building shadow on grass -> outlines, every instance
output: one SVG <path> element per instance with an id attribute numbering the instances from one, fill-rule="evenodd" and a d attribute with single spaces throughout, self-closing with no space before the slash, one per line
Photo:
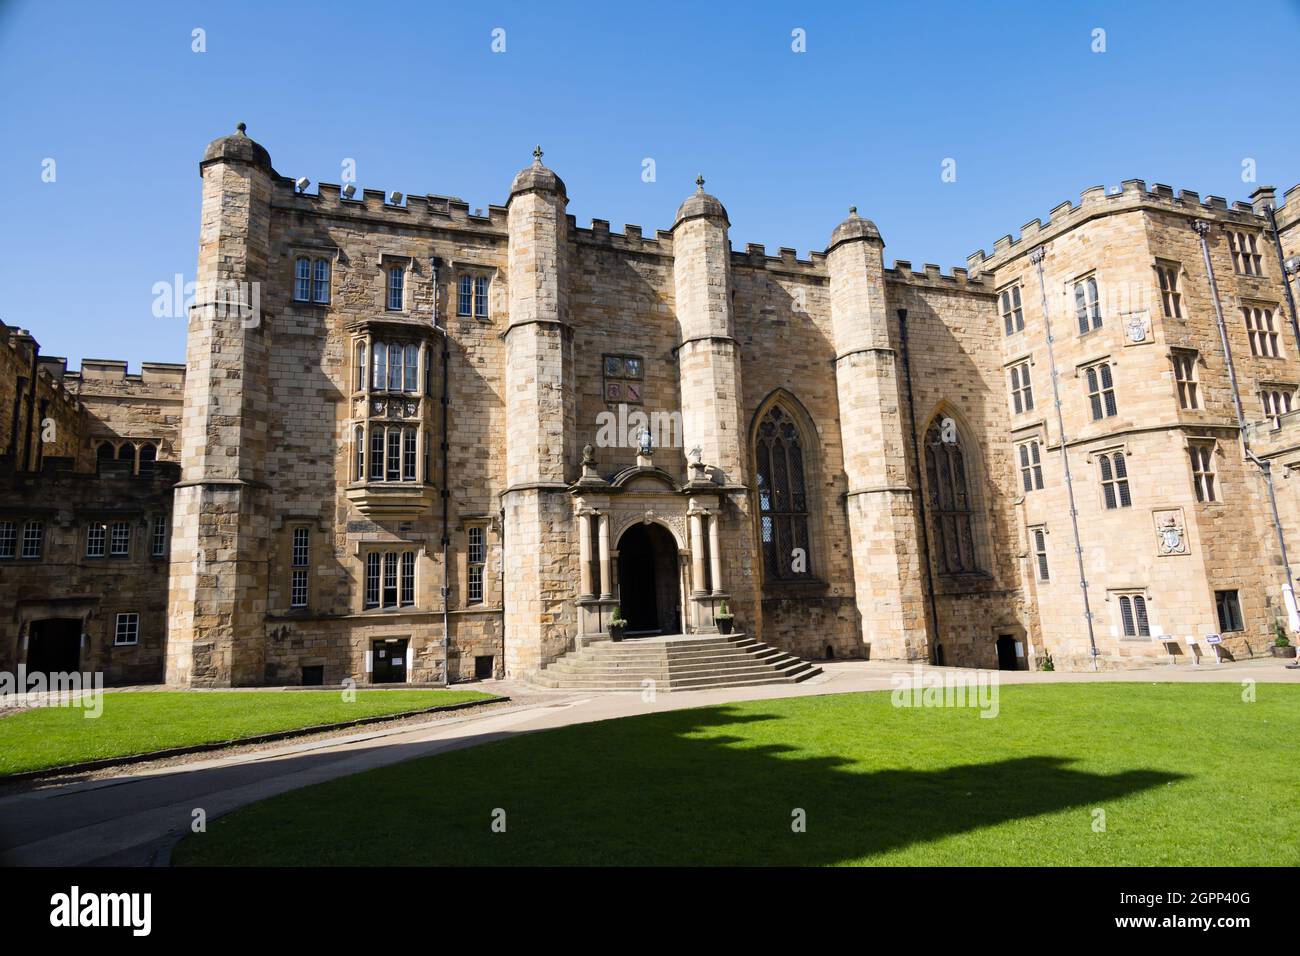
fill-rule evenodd
<path id="1" fill-rule="evenodd" d="M 964 762 L 956 742 L 950 766 L 934 769 L 865 769 L 851 756 L 813 755 L 787 744 L 760 744 L 725 728 L 784 719 L 781 715 L 721 706 L 565 727 L 540 733 L 499 735 L 490 743 L 350 776 L 255 805 L 193 840 L 204 846 L 192 862 L 288 865 L 823 865 L 860 861 L 975 830 L 1075 808 L 1080 832 L 1090 832 L 1093 808 L 1181 779 L 1180 775 L 1138 768 L 1107 776 L 1071 768 L 1072 758 L 1042 753 L 984 762 Z M 1021 850 L 1013 860 L 980 856 L 951 862 L 984 865 L 1025 861 Z M 505 833 L 491 829 L 496 812 L 504 811 Z"/>

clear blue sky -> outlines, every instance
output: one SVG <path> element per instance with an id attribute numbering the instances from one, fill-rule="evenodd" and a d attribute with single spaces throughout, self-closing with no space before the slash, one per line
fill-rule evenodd
<path id="1" fill-rule="evenodd" d="M 568 186 L 576 219 L 666 228 L 699 171 L 730 212 L 733 242 L 820 250 L 851 202 L 879 224 L 893 258 L 952 266 L 1089 186 L 1136 178 L 1243 200 L 1256 184 L 1242 182 L 1242 159 L 1255 159 L 1258 182 L 1286 188 L 1300 180 L 1300 116 L 1295 107 L 1295 64 L 1300 54 L 1300 6 L 1295 3 L 982 3 L 726 4 L 661 2 L 568 6 L 557 3 L 75 3 L 0 0 L 0 319 L 32 329 L 46 354 L 130 360 L 183 361 L 184 323 L 152 317 L 153 283 L 194 274 L 199 218 L 198 162 L 206 143 L 244 121 L 282 174 L 339 183 L 342 160 L 355 158 L 359 186 L 458 195 L 476 207 L 504 201 L 510 180 L 537 142 Z M 191 30 L 205 29 L 207 53 L 191 52 Z M 641 182 L 645 157 L 656 160 L 656 183 Z M 491 32 L 506 30 L 506 52 L 492 53 Z M 1106 30 L 1106 53 L 1091 52 L 1095 28 Z M 956 182 L 940 180 L 944 159 L 956 160 Z M 795 28 L 806 30 L 806 53 L 791 51 Z M 56 159 L 56 182 L 42 182 L 42 162 Z"/>

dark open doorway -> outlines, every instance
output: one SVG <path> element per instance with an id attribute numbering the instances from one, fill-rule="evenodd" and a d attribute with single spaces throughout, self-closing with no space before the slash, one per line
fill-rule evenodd
<path id="1" fill-rule="evenodd" d="M 376 684 L 387 683 L 403 683 L 407 681 L 407 673 L 406 662 L 408 638 L 386 638 L 372 641 L 372 682 Z"/>
<path id="2" fill-rule="evenodd" d="M 27 673 L 70 673 L 79 671 L 82 623 L 79 619 L 64 618 L 34 621 L 30 623 L 26 664 Z"/>
<path id="3" fill-rule="evenodd" d="M 679 596 L 677 547 L 672 535 L 662 526 L 651 523 L 640 523 L 627 528 L 618 544 L 619 559 L 620 606 L 623 616 L 628 622 L 625 633 L 632 635 L 639 633 L 681 633 L 678 614 Z"/>
<path id="4" fill-rule="evenodd" d="M 1014 636 L 1009 634 L 1001 634 L 997 639 L 996 643 L 998 659 L 998 670 L 1019 670 L 1018 659 L 1016 652 L 1016 642 Z"/>

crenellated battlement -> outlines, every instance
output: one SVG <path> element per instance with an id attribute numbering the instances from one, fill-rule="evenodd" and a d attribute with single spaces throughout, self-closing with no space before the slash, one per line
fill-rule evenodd
<path id="1" fill-rule="evenodd" d="M 277 192 L 273 202 L 274 208 L 371 220 L 377 219 L 395 224 L 432 226 L 478 228 L 505 235 L 507 227 L 507 207 L 494 204 L 472 208 L 469 203 L 458 197 L 435 194 L 404 195 L 401 205 L 387 202 L 389 192 L 368 188 L 361 189 L 350 199 L 344 197 L 340 185 L 320 182 L 315 192 L 298 192 L 292 179 L 281 177 L 276 181 Z"/>
<path id="2" fill-rule="evenodd" d="M 1187 189 L 1174 190 L 1169 185 L 1154 183 L 1149 188 L 1143 179 L 1131 179 L 1109 188 L 1099 185 L 1084 189 L 1077 205 L 1068 199 L 1052 209 L 1047 224 L 1036 218 L 1024 225 L 1018 236 L 1007 234 L 996 240 L 991 255 L 980 249 L 967 256 L 967 266 L 972 275 L 1001 264 L 1093 218 L 1144 208 L 1153 208 L 1190 216 L 1202 217 L 1212 215 L 1224 221 L 1261 226 L 1265 205 L 1273 202 L 1274 190 L 1270 187 L 1259 187 L 1252 196 L 1252 201 L 1237 201 L 1230 204 L 1226 198 L 1210 195 L 1203 199 L 1198 192 Z M 1288 189 L 1284 198 L 1289 200 L 1294 192 L 1300 199 L 1299 185 Z M 1280 219 L 1285 207 L 1278 207 Z M 1297 204 L 1287 203 L 1293 209 Z"/>
<path id="3" fill-rule="evenodd" d="M 46 387 L 53 399 L 74 407 L 79 405 L 79 400 L 66 383 L 66 358 L 39 355 L 39 345 L 27 330 L 7 325 L 0 320 L 0 345 L 12 353 L 11 361 L 4 363 L 14 369 L 16 378 L 27 373 L 30 368 L 32 357 L 36 354 L 37 368 L 37 377 Z"/>
<path id="4" fill-rule="evenodd" d="M 111 384 L 168 386 L 181 387 L 184 383 L 187 368 L 184 364 L 172 363 L 142 362 L 140 373 L 130 373 L 127 360 L 87 358 L 82 360 L 81 369 L 65 371 L 63 378 L 82 387 L 92 384 Z"/>
<path id="5" fill-rule="evenodd" d="M 979 276 L 970 276 L 967 269 L 960 267 L 952 267 L 950 274 L 945 274 L 939 265 L 925 262 L 921 270 L 915 270 L 909 260 L 895 260 L 893 266 L 884 269 L 885 280 L 916 285 L 924 285 L 949 289 L 969 290 L 973 292 L 987 292 L 991 291 Z"/>

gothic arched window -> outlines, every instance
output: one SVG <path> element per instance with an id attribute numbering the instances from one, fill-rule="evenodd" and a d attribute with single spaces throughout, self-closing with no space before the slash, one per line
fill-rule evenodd
<path id="1" fill-rule="evenodd" d="M 758 427 L 755 444 L 757 481 L 764 566 L 768 580 L 809 578 L 811 566 L 808 523 L 808 501 L 805 486 L 805 474 L 801 435 L 791 415 L 779 406 L 773 406 L 763 417 Z"/>
<path id="2" fill-rule="evenodd" d="M 925 454 L 928 497 L 936 533 L 934 545 L 941 574 L 956 574 L 977 571 L 973 518 L 974 507 L 968 486 L 968 466 L 955 428 L 944 429 L 944 417 L 935 418 L 925 437 Z"/>

